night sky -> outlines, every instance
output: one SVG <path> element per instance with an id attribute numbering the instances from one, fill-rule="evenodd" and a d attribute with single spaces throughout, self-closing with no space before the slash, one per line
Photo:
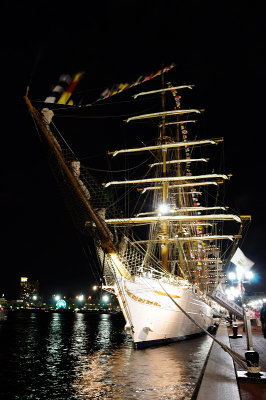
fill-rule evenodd
<path id="1" fill-rule="evenodd" d="M 31 279 L 40 281 L 40 291 L 45 297 L 55 293 L 74 295 L 87 292 L 94 280 L 82 248 L 79 237 L 65 208 L 60 192 L 48 167 L 44 152 L 23 99 L 28 85 L 32 99 L 43 99 L 48 95 L 52 85 L 56 83 L 60 74 L 85 71 L 85 76 L 79 87 L 88 98 L 99 95 L 101 90 L 116 83 L 134 81 L 139 75 L 153 72 L 173 62 L 177 64 L 170 78 L 176 84 L 196 84 L 197 107 L 205 109 L 206 137 L 225 137 L 225 173 L 232 173 L 233 177 L 227 188 L 227 203 L 240 214 L 252 214 L 252 222 L 242 247 L 244 254 L 255 262 L 254 270 L 257 274 L 257 283 L 251 286 L 254 291 L 266 290 L 265 255 L 265 159 L 264 132 L 266 63 L 265 58 L 266 21 L 261 2 L 242 2 L 156 1 L 101 1 L 97 2 L 85 1 L 39 1 L 5 1 L 1 3 L 2 12 L 1 33 L 2 100 L 1 157 L 2 164 L 1 205 L 1 216 L 2 238 L 0 289 L 9 298 L 17 297 L 20 276 L 27 276 Z M 99 150 L 107 131 L 94 134 L 95 147 Z M 107 135 L 113 135 L 116 149 L 119 142 L 113 131 Z M 88 149 L 84 154 L 90 154 L 92 142 L 90 137 Z"/>

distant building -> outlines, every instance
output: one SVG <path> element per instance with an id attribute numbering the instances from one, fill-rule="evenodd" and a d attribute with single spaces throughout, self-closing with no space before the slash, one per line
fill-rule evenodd
<path id="1" fill-rule="evenodd" d="M 0 299 L 0 308 L 1 306 L 2 305 L 7 303 L 7 301 L 4 296 L 4 295 L 3 293 Z"/>
<path id="2" fill-rule="evenodd" d="M 32 296 L 36 296 L 38 295 L 39 285 L 39 281 L 29 281 L 27 277 L 21 277 L 20 282 L 20 299 L 24 301 L 29 301 Z"/>

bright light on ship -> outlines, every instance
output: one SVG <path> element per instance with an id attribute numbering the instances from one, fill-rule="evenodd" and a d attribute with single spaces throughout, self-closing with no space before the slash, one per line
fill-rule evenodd
<path id="1" fill-rule="evenodd" d="M 120 260 L 117 254 L 118 253 L 110 253 L 109 255 L 113 263 L 115 268 L 116 268 L 120 275 L 121 275 L 127 279 L 130 279 L 131 281 L 131 276 Z"/>
<path id="2" fill-rule="evenodd" d="M 165 203 L 161 203 L 163 204 L 160 204 L 158 208 L 159 214 L 165 214 L 169 212 L 169 205 Z"/>
<path id="3" fill-rule="evenodd" d="M 84 295 L 79 295 L 78 298 L 79 301 L 83 301 L 84 299 Z"/>

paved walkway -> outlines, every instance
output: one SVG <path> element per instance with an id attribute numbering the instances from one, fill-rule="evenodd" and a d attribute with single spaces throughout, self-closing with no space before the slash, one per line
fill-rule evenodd
<path id="1" fill-rule="evenodd" d="M 239 390 L 236 378 L 234 366 L 232 358 L 214 341 L 209 355 L 206 366 L 197 397 L 197 400 L 240 400 Z M 230 347 L 227 327 L 225 323 L 221 321 L 216 336 L 218 340 Z"/>
<path id="2" fill-rule="evenodd" d="M 266 383 L 249 383 L 238 381 L 239 390 L 241 398 L 241 400 L 266 400 Z M 262 333 L 261 328 L 256 327 L 252 327 L 252 331 L 254 350 L 258 352 L 260 357 L 260 361 L 259 364 L 261 368 L 261 371 L 266 372 L 266 340 Z M 239 324 L 238 333 L 243 335 L 243 337 L 235 339 L 230 339 L 231 348 L 244 356 L 244 355 L 247 350 L 247 345 L 245 332 L 243 332 L 243 324 Z M 237 371 L 243 370 L 239 365 L 235 364 L 235 367 Z M 228 334 L 233 335 L 232 328 L 228 327 Z"/>

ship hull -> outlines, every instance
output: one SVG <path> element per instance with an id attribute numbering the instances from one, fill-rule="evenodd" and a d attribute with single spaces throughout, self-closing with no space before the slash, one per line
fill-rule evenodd
<path id="1" fill-rule="evenodd" d="M 161 339 L 149 340 L 138 342 L 134 342 L 134 344 L 133 344 L 135 349 L 144 349 L 150 347 L 157 346 L 161 346 L 173 343 L 191 339 L 198 337 L 204 334 L 204 332 L 202 332 L 200 333 L 187 335 L 185 336 L 181 336 L 165 338 Z"/>
<path id="2" fill-rule="evenodd" d="M 183 340 L 194 337 L 203 333 L 213 323 L 211 307 L 201 299 L 201 297 L 193 288 L 169 283 L 156 279 L 139 277 L 135 277 L 134 283 L 121 277 L 117 287 L 116 294 L 126 321 L 126 330 L 130 332 L 135 348 L 141 348 Z M 181 311 L 175 303 L 176 303 L 194 320 L 202 327 L 200 328 Z"/>

